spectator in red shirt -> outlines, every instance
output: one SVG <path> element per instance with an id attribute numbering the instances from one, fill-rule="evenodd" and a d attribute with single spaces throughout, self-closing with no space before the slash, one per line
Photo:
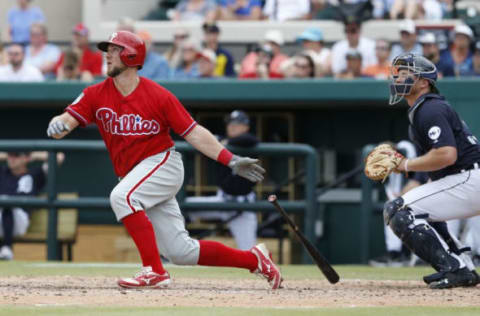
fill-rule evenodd
<path id="1" fill-rule="evenodd" d="M 73 30 L 72 49 L 78 53 L 80 61 L 80 70 L 82 74 L 82 77 L 90 75 L 95 76 L 102 76 L 102 55 L 100 52 L 91 50 L 89 46 L 89 31 L 87 27 L 82 23 L 78 23 Z M 59 68 L 63 64 L 64 52 L 57 63 L 56 68 L 57 73 Z"/>

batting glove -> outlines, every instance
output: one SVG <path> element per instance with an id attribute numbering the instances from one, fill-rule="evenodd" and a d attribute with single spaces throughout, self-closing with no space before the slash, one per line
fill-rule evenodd
<path id="1" fill-rule="evenodd" d="M 258 159 L 254 159 L 247 157 L 243 157 L 234 155 L 228 165 L 232 170 L 234 175 L 238 175 L 247 179 L 253 182 L 258 182 L 263 180 L 265 171 L 261 166 L 257 164 L 259 161 Z"/>
<path id="2" fill-rule="evenodd" d="M 59 120 L 58 120 L 54 122 L 50 123 L 47 129 L 47 134 L 49 137 L 53 137 L 54 135 L 58 135 L 64 132 L 66 132 L 70 131 L 70 129 L 63 121 Z"/>

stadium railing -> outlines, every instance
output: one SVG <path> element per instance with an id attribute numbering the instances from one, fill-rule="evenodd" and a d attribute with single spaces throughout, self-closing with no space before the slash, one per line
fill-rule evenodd
<path id="1" fill-rule="evenodd" d="M 61 200 L 57 198 L 57 172 L 56 153 L 63 150 L 76 151 L 106 151 L 103 141 L 92 141 L 78 140 L 74 141 L 62 140 L 0 140 L 0 151 L 37 150 L 44 150 L 49 152 L 48 164 L 49 166 L 47 178 L 47 198 L 29 197 L 0 197 L 0 207 L 16 206 L 21 207 L 43 207 L 48 208 L 47 259 L 52 260 L 59 260 L 59 256 L 57 227 L 58 223 L 58 208 L 105 208 L 110 209 L 110 202 L 108 198 L 94 197 L 83 197 L 73 200 Z M 314 236 L 315 214 L 317 207 L 317 201 L 315 192 L 317 180 L 317 154 L 313 147 L 303 144 L 293 144 L 263 143 L 253 148 L 230 148 L 237 154 L 242 155 L 271 156 L 302 157 L 305 161 L 306 174 L 305 181 L 304 199 L 292 201 L 279 201 L 286 211 L 292 213 L 304 213 L 304 234 L 313 241 Z M 244 203 L 232 202 L 216 203 L 194 202 L 188 202 L 180 201 L 180 207 L 186 211 L 211 210 L 235 210 L 244 207 Z M 266 212 L 273 211 L 274 207 L 266 201 L 249 203 L 249 208 L 257 212 Z M 175 142 L 175 149 L 183 153 L 192 153 L 196 150 L 186 142 Z M 302 263 L 310 263 L 311 259 L 305 250 L 302 256 Z"/>

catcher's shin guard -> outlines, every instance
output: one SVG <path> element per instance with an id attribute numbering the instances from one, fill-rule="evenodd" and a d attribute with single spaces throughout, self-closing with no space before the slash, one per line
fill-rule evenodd
<path id="1" fill-rule="evenodd" d="M 462 267 L 462 261 L 455 255 L 450 254 L 446 246 L 442 242 L 437 234 L 431 226 L 423 219 L 416 218 L 409 208 L 403 206 L 403 199 L 400 198 L 388 203 L 385 208 L 384 213 L 385 220 L 390 226 L 394 232 L 410 250 L 423 260 L 431 264 L 434 269 L 444 272 L 449 271 L 455 271 Z"/>

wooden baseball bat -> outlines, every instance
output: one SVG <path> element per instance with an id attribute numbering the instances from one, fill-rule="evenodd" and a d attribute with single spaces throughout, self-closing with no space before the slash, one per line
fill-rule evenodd
<path id="1" fill-rule="evenodd" d="M 337 283 L 339 280 L 339 275 L 328 262 L 324 257 L 308 239 L 304 235 L 282 207 L 278 203 L 276 195 L 271 195 L 268 197 L 268 201 L 273 204 L 287 222 L 294 232 L 297 238 L 307 250 L 309 254 L 314 261 L 330 283 L 333 284 Z"/>

